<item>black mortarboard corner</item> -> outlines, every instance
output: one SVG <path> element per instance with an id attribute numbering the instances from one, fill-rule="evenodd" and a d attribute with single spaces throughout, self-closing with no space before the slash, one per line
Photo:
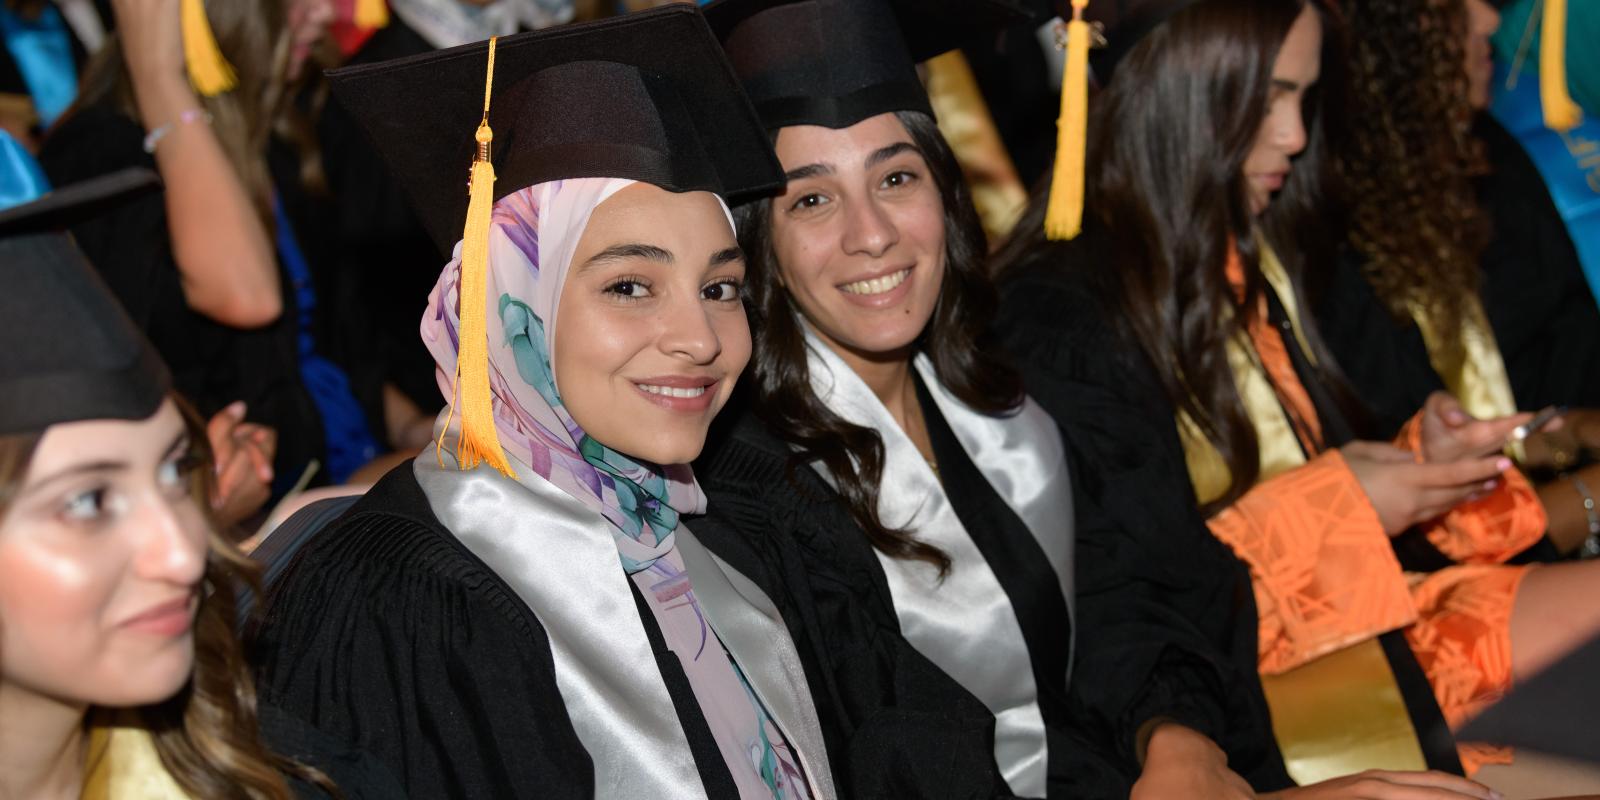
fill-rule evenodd
<path id="1" fill-rule="evenodd" d="M 1600 637 L 1591 640 L 1551 666 L 1512 689 L 1510 693 L 1467 724 L 1457 736 L 1457 740 L 1527 748 L 1545 753 L 1600 764 L 1600 735 L 1596 734 L 1595 721 L 1600 718 L 1600 685 L 1595 681 L 1600 672 Z"/>
<path id="2" fill-rule="evenodd" d="M 5 320 L 0 338 L 0 435 L 37 433 L 54 424 L 95 419 L 143 420 L 155 412 L 170 390 L 170 378 L 165 365 L 64 229 L 159 185 L 153 172 L 143 169 L 132 169 L 56 190 L 32 202 L 0 211 L 0 320 Z"/>
<path id="3" fill-rule="evenodd" d="M 714 0 L 704 10 L 768 130 L 794 125 L 817 125 L 839 129 L 883 113 L 914 110 L 932 116 L 931 107 L 916 70 L 916 63 L 956 48 L 976 35 L 1029 17 L 1024 8 L 1011 0 Z"/>
<path id="4" fill-rule="evenodd" d="M 588 177 L 632 179 L 675 191 L 710 191 L 728 198 L 745 198 L 781 188 L 783 174 L 765 134 L 700 12 L 694 6 L 674 5 L 590 23 L 569 25 L 497 39 L 489 124 L 493 130 L 492 162 L 497 176 L 494 199 L 549 180 Z M 329 72 L 336 99 L 360 122 L 441 250 L 447 253 L 460 238 L 468 206 L 468 172 L 478 148 L 474 136 L 484 112 L 487 41 L 411 57 Z"/>

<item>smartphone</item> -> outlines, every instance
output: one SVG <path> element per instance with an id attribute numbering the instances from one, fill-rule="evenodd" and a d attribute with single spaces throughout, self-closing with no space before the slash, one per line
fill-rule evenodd
<path id="1" fill-rule="evenodd" d="M 1510 447 L 1523 442 L 1530 436 L 1542 430 L 1567 411 L 1566 406 L 1550 406 L 1539 412 L 1530 421 L 1514 428 L 1507 437 L 1506 447 Z"/>

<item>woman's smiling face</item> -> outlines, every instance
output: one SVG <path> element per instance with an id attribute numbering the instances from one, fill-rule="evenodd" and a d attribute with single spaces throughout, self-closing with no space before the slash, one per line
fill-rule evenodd
<path id="1" fill-rule="evenodd" d="M 781 282 L 808 323 L 833 348 L 867 358 L 902 357 L 921 334 L 936 308 L 945 271 L 946 248 L 943 200 L 929 167 L 907 130 L 894 114 L 880 114 L 844 129 L 797 125 L 780 130 L 775 149 L 789 179 L 785 193 L 772 201 L 772 240 Z"/>
<path id="2" fill-rule="evenodd" d="M 559 299 L 559 334 L 553 338 L 552 362 L 561 399 L 574 421 L 593 439 L 621 453 L 655 464 L 686 464 L 700 454 L 712 419 L 723 408 L 751 354 L 751 339 L 741 295 L 745 264 L 722 204 L 706 191 L 677 194 L 640 182 L 619 191 L 595 209 L 581 237 Z"/>

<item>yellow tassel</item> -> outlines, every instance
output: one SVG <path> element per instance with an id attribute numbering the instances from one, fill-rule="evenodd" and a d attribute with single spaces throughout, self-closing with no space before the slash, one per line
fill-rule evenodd
<path id="1" fill-rule="evenodd" d="M 483 118 L 476 132 L 477 153 L 471 168 L 470 197 L 462 243 L 459 286 L 460 322 L 455 396 L 452 401 L 452 413 L 459 411 L 462 421 L 455 455 L 460 469 L 467 470 L 485 462 L 508 477 L 515 477 L 498 439 L 494 416 L 489 371 L 487 326 L 488 286 L 488 247 L 494 199 L 495 172 L 489 159 L 493 135 L 487 120 L 493 81 L 496 39 L 490 38 Z"/>
<path id="2" fill-rule="evenodd" d="M 1579 124 L 1583 118 L 1581 110 L 1568 93 L 1565 59 L 1567 0 L 1543 0 L 1544 4 L 1541 33 L 1540 72 L 1540 87 L 1545 127 L 1555 131 L 1567 131 Z"/>
<path id="3" fill-rule="evenodd" d="M 352 21 L 355 26 L 365 29 L 376 29 L 386 27 L 389 21 L 389 13 L 386 0 L 355 0 L 355 7 Z"/>
<path id="4" fill-rule="evenodd" d="M 1090 43 L 1090 26 L 1082 17 L 1089 0 L 1072 0 L 1073 16 L 1067 27 L 1066 61 L 1062 84 L 1061 110 L 1058 120 L 1058 141 L 1051 188 L 1045 221 L 1046 236 L 1052 240 L 1071 240 L 1081 232 L 1084 207 L 1084 195 L 1087 112 L 1088 54 Z"/>
<path id="5" fill-rule="evenodd" d="M 221 53 L 205 11 L 203 0 L 182 0 L 180 8 L 181 33 L 187 70 L 192 87 L 203 96 L 214 96 L 234 89 L 238 81 L 233 68 Z"/>

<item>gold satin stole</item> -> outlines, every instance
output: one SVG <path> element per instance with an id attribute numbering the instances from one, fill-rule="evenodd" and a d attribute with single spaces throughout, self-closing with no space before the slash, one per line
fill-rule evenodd
<path id="1" fill-rule="evenodd" d="M 1277 739 L 1290 776 L 1303 785 L 1371 769 L 1416 770 L 1428 768 L 1402 695 L 1379 641 L 1372 638 L 1281 674 L 1261 676 Z M 1261 463 L 1259 480 L 1263 481 L 1306 463 L 1305 451 L 1248 335 L 1242 333 L 1228 344 L 1228 357 L 1237 387 L 1257 437 Z M 1179 411 L 1178 424 L 1191 481 L 1202 505 L 1225 494 L 1233 479 L 1220 454 L 1188 415 Z M 1284 346 L 1297 346 L 1309 361 L 1315 363 L 1305 336 L 1291 281 L 1280 260 L 1266 243 L 1260 240 L 1261 272 L 1288 316 L 1295 337 Z"/>
<path id="2" fill-rule="evenodd" d="M 144 728 L 111 724 L 96 724 L 91 729 L 81 800 L 193 800 L 167 771 L 161 762 L 151 734 Z"/>
<path id="3" fill-rule="evenodd" d="M 998 132 L 969 65 L 957 49 L 931 59 L 924 64 L 924 83 L 941 132 L 948 142 L 965 176 L 984 230 L 992 247 L 997 246 L 1010 232 L 1023 212 L 1028 198 Z"/>
<path id="4" fill-rule="evenodd" d="M 1468 296 L 1462 310 L 1461 329 L 1452 337 L 1433 321 L 1422 306 L 1414 303 L 1408 304 L 1409 313 L 1421 332 L 1432 367 L 1465 410 L 1474 417 L 1486 419 L 1515 414 L 1517 409 L 1504 360 L 1479 297 L 1474 294 Z"/>

